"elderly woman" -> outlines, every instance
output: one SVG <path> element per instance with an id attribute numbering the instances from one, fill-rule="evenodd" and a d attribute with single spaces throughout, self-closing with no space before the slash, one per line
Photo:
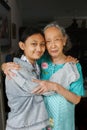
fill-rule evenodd
<path id="1" fill-rule="evenodd" d="M 68 37 L 64 29 L 54 22 L 54 23 L 49 24 L 44 28 L 44 32 L 46 41 L 46 45 L 48 53 L 49 53 L 49 57 L 46 56 L 40 60 L 41 72 L 41 79 L 46 81 L 34 80 L 32 81 L 39 83 L 39 85 L 33 92 L 37 94 L 41 94 L 47 91 L 55 90 L 53 91 L 57 92 L 53 95 L 45 97 L 44 98 L 47 110 L 48 110 L 49 117 L 51 125 L 52 130 L 75 130 L 75 126 L 74 115 L 75 104 L 77 104 L 80 102 L 81 96 L 85 95 L 84 94 L 83 79 L 81 67 L 80 63 L 77 63 L 76 66 L 78 71 L 80 75 L 79 79 L 77 81 L 73 81 L 70 85 L 67 86 L 61 85 L 57 83 L 56 82 L 58 78 L 58 75 L 54 74 L 57 72 L 59 72 L 59 77 L 60 75 L 61 76 L 60 70 L 63 69 L 66 64 L 66 58 L 65 51 L 70 47 Z M 66 83 L 69 80 L 71 80 L 72 74 L 71 75 L 70 74 L 68 68 L 69 70 L 68 66 L 66 70 L 69 73 L 66 75 L 62 75 L 63 79 L 62 77 L 62 80 L 66 79 Z M 49 79 L 53 79 L 54 83 L 46 80 L 51 80 Z M 67 77 L 68 74 L 70 77 Z"/>

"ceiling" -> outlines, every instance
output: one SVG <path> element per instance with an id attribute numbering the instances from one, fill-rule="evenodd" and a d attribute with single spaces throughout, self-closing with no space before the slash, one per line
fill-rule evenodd
<path id="1" fill-rule="evenodd" d="M 23 23 L 25 24 L 37 22 L 45 22 L 49 21 L 56 20 L 59 18 L 65 17 L 63 18 L 76 17 L 83 17 L 87 18 L 87 0 L 65 0 L 67 1 L 63 0 L 16 0 L 18 4 L 19 10 L 20 8 L 21 15 L 23 19 Z"/>

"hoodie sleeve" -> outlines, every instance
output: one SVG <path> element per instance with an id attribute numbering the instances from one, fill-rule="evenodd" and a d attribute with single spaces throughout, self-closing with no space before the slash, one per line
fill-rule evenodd
<path id="1" fill-rule="evenodd" d="M 16 76 L 12 76 L 12 80 L 14 80 L 16 82 L 17 85 L 23 89 L 23 90 L 27 91 L 28 93 L 32 94 L 31 92 L 32 92 L 33 89 L 39 85 L 39 84 L 32 82 L 32 79 L 36 77 L 31 77 L 31 75 L 30 74 L 28 79 L 25 79 L 20 73 L 18 73 L 18 71 L 15 70 L 11 70 L 12 72 L 16 73 Z M 44 93 L 43 95 L 48 96 L 54 94 L 55 92 L 52 91 L 52 92 L 46 92 L 46 93 Z M 33 95 L 34 95 L 34 94 Z"/>

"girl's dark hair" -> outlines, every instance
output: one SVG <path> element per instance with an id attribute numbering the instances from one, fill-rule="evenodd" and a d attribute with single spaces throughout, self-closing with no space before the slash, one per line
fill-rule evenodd
<path id="1" fill-rule="evenodd" d="M 33 35 L 34 34 L 40 34 L 44 37 L 43 31 L 39 28 L 33 25 L 34 26 L 26 27 L 25 29 L 20 37 L 20 41 L 25 42 L 29 36 Z"/>

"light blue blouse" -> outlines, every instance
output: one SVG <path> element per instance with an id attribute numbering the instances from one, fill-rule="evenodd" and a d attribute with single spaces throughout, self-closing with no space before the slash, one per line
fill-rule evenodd
<path id="1" fill-rule="evenodd" d="M 75 104 L 72 103 L 68 101 L 62 96 L 56 93 L 53 95 L 44 97 L 44 99 L 46 106 L 49 116 L 50 124 L 52 130 L 75 130 L 75 121 L 74 112 Z M 64 64 L 53 64 L 50 59 L 47 59 L 47 57 L 40 60 L 41 64 L 40 65 L 42 74 L 41 72 L 41 79 L 45 80 L 49 80 L 50 77 L 58 70 L 62 68 Z M 68 87 L 70 91 L 78 95 L 82 96 L 84 95 L 83 78 L 82 73 L 81 66 L 78 62 L 76 65 L 78 70 L 80 74 L 80 78 L 75 82 L 74 82 Z"/>

